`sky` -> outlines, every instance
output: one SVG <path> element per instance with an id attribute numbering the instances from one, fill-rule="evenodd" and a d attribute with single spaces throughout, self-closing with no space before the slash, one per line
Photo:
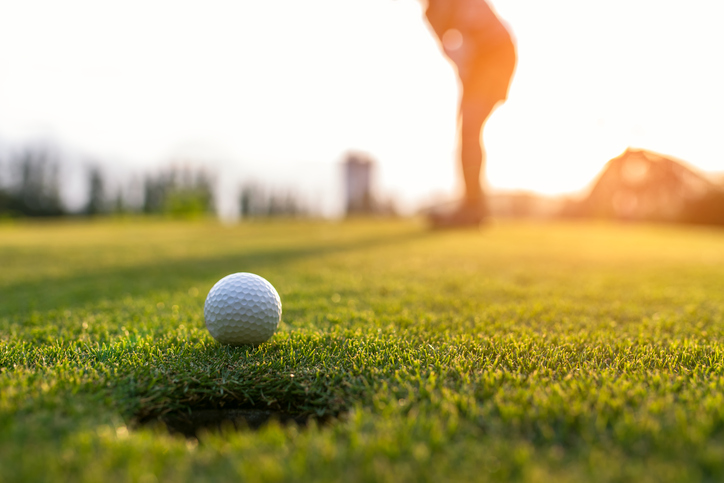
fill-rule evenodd
<path id="1" fill-rule="evenodd" d="M 347 151 L 363 151 L 377 160 L 378 192 L 394 197 L 405 211 L 437 198 L 457 196 L 460 188 L 456 163 L 456 111 L 458 87 L 454 69 L 445 59 L 427 26 L 419 0 L 128 0 L 122 1 L 73 0 L 0 0 L 0 143 L 10 144 L 45 138 L 103 163 L 116 179 L 181 160 L 206 165 L 216 173 L 220 183 L 222 215 L 234 216 L 237 185 L 249 179 L 299 192 L 314 208 L 332 216 L 341 209 L 341 161 Z M 608 160 L 632 145 L 677 157 L 705 171 L 724 171 L 724 31 L 719 24 L 724 15 L 724 2 L 717 0 L 672 1 L 668 0 L 490 0 L 511 29 L 518 45 L 518 64 L 507 102 L 497 109 L 486 126 L 487 182 L 491 188 L 553 194 L 577 193 L 586 188 Z"/>

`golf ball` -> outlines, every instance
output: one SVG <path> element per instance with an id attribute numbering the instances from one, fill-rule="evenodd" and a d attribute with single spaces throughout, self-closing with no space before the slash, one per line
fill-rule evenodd
<path id="1" fill-rule="evenodd" d="M 236 273 L 227 276 L 218 281 L 211 289 L 205 301 L 204 312 L 206 326 L 212 336 L 222 344 L 239 345 L 253 345 L 261 343 L 269 339 L 275 332 L 280 321 L 282 312 L 280 297 L 272 285 L 262 277 L 251 273 Z"/>

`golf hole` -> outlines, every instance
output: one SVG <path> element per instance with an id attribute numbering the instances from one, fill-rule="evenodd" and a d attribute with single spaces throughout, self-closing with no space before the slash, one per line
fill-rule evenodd
<path id="1" fill-rule="evenodd" d="M 247 408 L 198 408 L 185 411 L 172 412 L 157 416 L 147 417 L 138 421 L 140 426 L 159 426 L 165 428 L 170 433 L 176 435 L 182 435 L 188 438 L 198 438 L 199 434 L 205 432 L 216 432 L 232 430 L 257 430 L 273 421 L 283 425 L 294 425 L 300 428 L 305 428 L 313 421 L 319 425 L 327 424 L 341 417 L 328 414 L 320 416 L 308 413 L 297 413 Z"/>

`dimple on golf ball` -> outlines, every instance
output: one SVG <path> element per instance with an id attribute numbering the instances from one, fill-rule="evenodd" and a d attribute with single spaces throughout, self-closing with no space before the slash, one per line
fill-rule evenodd
<path id="1" fill-rule="evenodd" d="M 265 279 L 255 274 L 242 272 L 229 275 L 221 279 L 212 287 L 205 301 L 204 312 L 206 326 L 212 336 L 222 344 L 239 345 L 256 345 L 269 339 L 275 333 L 281 318 L 282 310 L 280 298 L 274 287 Z"/>

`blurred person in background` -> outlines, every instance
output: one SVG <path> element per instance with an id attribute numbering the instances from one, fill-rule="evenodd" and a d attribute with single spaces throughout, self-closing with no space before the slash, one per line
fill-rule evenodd
<path id="1" fill-rule="evenodd" d="M 482 131 L 486 121 L 496 106 L 506 100 L 516 61 L 516 50 L 511 34 L 485 0 L 427 0 L 426 17 L 441 45 L 443 52 L 455 64 L 462 86 L 461 99 L 458 112 L 459 138 L 459 153 L 465 190 L 464 198 L 453 206 L 433 209 L 428 215 L 433 228 L 476 226 L 484 221 L 488 213 L 485 197 L 480 178 L 484 168 L 485 153 L 482 143 Z"/>

